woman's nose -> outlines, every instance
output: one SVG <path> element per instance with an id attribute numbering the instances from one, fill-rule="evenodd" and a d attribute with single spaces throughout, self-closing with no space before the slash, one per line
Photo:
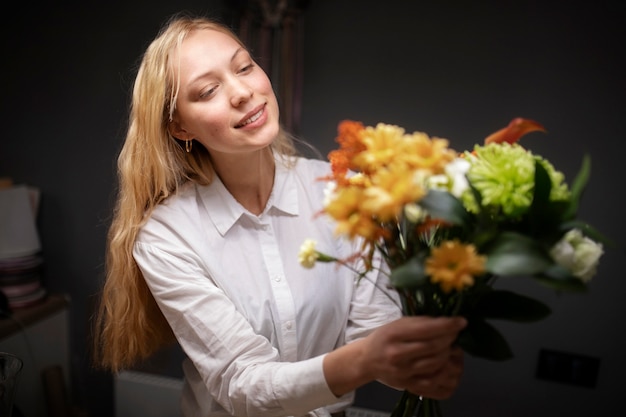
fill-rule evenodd
<path id="1" fill-rule="evenodd" d="M 236 107 L 240 105 L 245 102 L 251 98 L 253 94 L 253 89 L 244 82 L 236 78 L 233 80 L 232 87 L 231 104 Z"/>

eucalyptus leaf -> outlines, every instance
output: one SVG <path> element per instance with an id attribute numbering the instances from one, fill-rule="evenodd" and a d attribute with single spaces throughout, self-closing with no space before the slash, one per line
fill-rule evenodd
<path id="1" fill-rule="evenodd" d="M 505 290 L 492 290 L 484 293 L 476 303 L 474 309 L 474 314 L 479 315 L 488 319 L 499 319 L 520 322 L 531 322 L 540 320 L 550 315 L 551 311 L 549 307 L 543 303 L 529 297 Z"/>
<path id="2" fill-rule="evenodd" d="M 434 218 L 440 219 L 453 224 L 465 226 L 469 224 L 471 217 L 463 205 L 462 202 L 453 195 L 447 192 L 438 190 L 431 190 L 419 201 L 419 205 L 426 210 Z"/>
<path id="3" fill-rule="evenodd" d="M 457 341 L 459 345 L 464 351 L 473 356 L 496 361 L 502 361 L 507 360 L 513 357 L 509 344 L 497 329 L 485 321 L 480 319 L 470 319 L 466 328 L 460 333 Z"/>
<path id="4" fill-rule="evenodd" d="M 428 278 L 426 274 L 421 260 L 416 256 L 409 259 L 406 263 L 392 269 L 390 277 L 391 285 L 396 288 L 416 288 L 425 284 Z"/>
<path id="5" fill-rule="evenodd" d="M 591 165 L 591 159 L 589 155 L 585 155 L 583 159 L 581 167 L 570 187 L 571 196 L 570 200 L 570 204 L 564 216 L 565 219 L 572 219 L 576 216 L 581 198 L 590 177 Z"/>
<path id="6" fill-rule="evenodd" d="M 534 240 L 524 235 L 513 232 L 504 232 L 499 235 L 489 244 L 484 253 L 487 257 L 486 270 L 491 273 L 502 276 L 515 275 L 530 275 L 539 273 L 553 264 L 552 260 L 541 245 Z"/>

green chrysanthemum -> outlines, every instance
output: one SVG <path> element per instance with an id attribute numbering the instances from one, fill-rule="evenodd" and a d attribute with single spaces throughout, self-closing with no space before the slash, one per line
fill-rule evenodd
<path id="1" fill-rule="evenodd" d="M 552 181 L 550 200 L 563 200 L 569 198 L 569 192 L 565 183 L 563 174 L 555 170 L 553 166 L 546 160 L 539 156 L 534 155 L 529 151 L 518 145 L 505 143 L 497 144 L 493 143 L 485 146 L 476 146 L 473 154 L 467 152 L 465 156 L 472 163 L 467 175 L 469 181 L 482 197 L 482 205 L 488 207 L 509 217 L 517 217 L 527 211 L 532 202 L 534 186 L 535 161 L 539 161 L 546 170 Z M 477 203 L 468 189 L 462 197 L 464 205 L 472 212 L 478 212 Z"/>

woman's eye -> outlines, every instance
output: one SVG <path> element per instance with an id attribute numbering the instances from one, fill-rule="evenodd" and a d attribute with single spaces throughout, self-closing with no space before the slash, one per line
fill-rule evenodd
<path id="1" fill-rule="evenodd" d="M 200 92 L 199 96 L 203 99 L 207 98 L 213 95 L 215 92 L 217 88 L 217 86 L 213 87 L 211 87 L 201 91 Z"/>
<path id="2" fill-rule="evenodd" d="M 251 71 L 254 66 L 254 64 L 252 63 L 249 64 L 244 66 L 239 70 L 239 73 L 246 73 L 250 71 Z"/>

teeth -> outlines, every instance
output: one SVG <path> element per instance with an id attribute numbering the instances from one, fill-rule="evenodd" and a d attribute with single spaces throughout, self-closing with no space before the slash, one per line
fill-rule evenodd
<path id="1" fill-rule="evenodd" d="M 257 120 L 261 115 L 263 111 L 264 110 L 260 110 L 260 111 L 249 118 L 242 123 L 241 122 L 240 126 L 244 126 Z"/>

